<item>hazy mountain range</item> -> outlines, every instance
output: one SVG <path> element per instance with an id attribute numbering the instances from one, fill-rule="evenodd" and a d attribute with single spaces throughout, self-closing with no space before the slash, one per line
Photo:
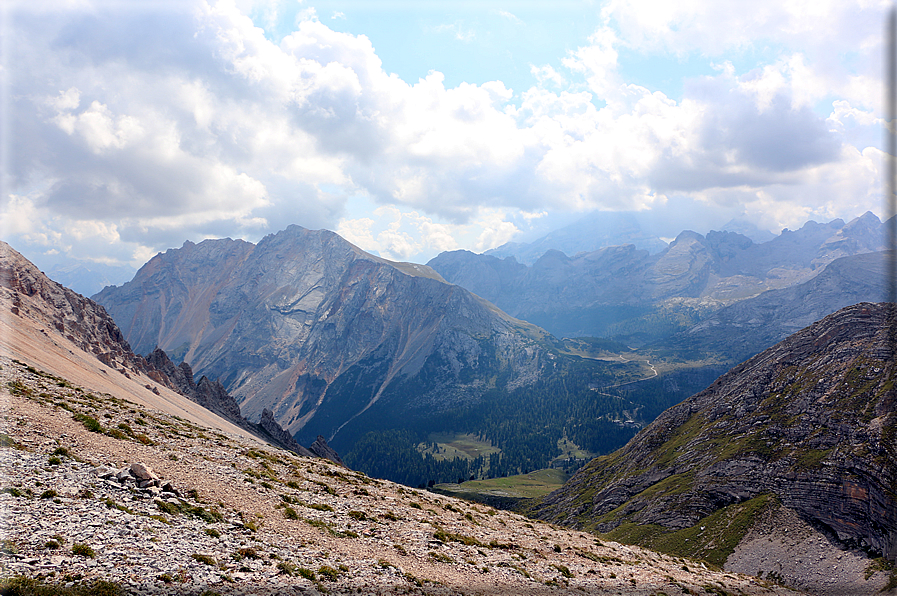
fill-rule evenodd
<path id="1" fill-rule="evenodd" d="M 569 256 L 557 250 L 546 251 L 529 267 L 510 257 L 501 259 L 489 254 L 479 255 L 465 251 L 444 252 L 427 264 L 449 281 L 458 284 L 487 299 L 509 314 L 535 323 L 558 337 L 573 336 L 626 337 L 626 342 L 643 344 L 685 329 L 718 308 L 773 290 L 794 286 L 818 276 L 836 258 L 884 250 L 884 226 L 874 214 L 868 213 L 848 223 L 838 220 L 823 224 L 809 222 L 797 231 L 786 230 L 772 240 L 759 244 L 736 232 L 710 232 L 705 236 L 689 231 L 682 232 L 668 247 L 654 255 L 631 244 L 615 246 Z"/>

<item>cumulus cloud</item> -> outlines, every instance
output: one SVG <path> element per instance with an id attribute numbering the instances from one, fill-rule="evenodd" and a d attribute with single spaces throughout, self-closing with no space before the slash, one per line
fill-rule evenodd
<path id="1" fill-rule="evenodd" d="M 254 240 L 289 223 L 333 228 L 361 246 L 396 259 L 463 246 L 485 251 L 517 236 L 520 222 L 548 210 L 645 210 L 666 204 L 673 195 L 687 193 L 708 205 L 744 204 L 746 211 L 779 223 L 821 214 L 842 215 L 861 207 L 878 191 L 877 152 L 865 142 L 881 118 L 876 75 L 870 67 L 849 70 L 837 52 L 857 51 L 863 58 L 878 51 L 880 28 L 862 24 L 880 8 L 841 2 L 823 6 L 761 1 L 763 10 L 731 12 L 722 3 L 610 1 L 602 9 L 602 23 L 588 39 L 555 63 L 531 66 L 535 86 L 515 92 L 498 81 L 447 88 L 439 71 L 411 83 L 387 73 L 367 36 L 336 32 L 320 22 L 313 8 L 300 9 L 292 31 L 275 39 L 255 24 L 280 19 L 275 5 L 194 0 L 173 5 L 66 9 L 52 13 L 17 5 L 10 29 L 10 136 L 17 150 L 9 153 L 8 193 L 0 210 L 1 231 L 44 246 L 68 249 L 89 237 L 128 261 L 196 237 L 232 235 Z M 700 55 L 720 65 L 715 73 L 689 82 L 678 98 L 625 81 L 619 66 L 621 50 Z M 760 42 L 792 47 L 744 73 L 718 55 Z M 381 208 L 367 217 L 346 217 L 346 196 L 366 194 Z M 475 33 L 458 21 L 441 30 L 464 42 Z M 831 103 L 831 114 L 821 114 L 819 104 Z"/>
<path id="2" fill-rule="evenodd" d="M 393 206 L 385 206 L 375 209 L 376 221 L 370 218 L 342 219 L 336 229 L 337 233 L 363 249 L 392 260 L 406 260 L 423 252 L 431 254 L 459 248 L 455 238 L 458 231 L 453 226 L 437 222 L 414 211 L 404 212 Z"/>

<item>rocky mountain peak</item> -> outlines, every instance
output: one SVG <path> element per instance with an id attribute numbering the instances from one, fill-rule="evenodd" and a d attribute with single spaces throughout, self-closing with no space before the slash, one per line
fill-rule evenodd
<path id="1" fill-rule="evenodd" d="M 12 316 L 29 318 L 48 328 L 53 328 L 84 351 L 93 354 L 106 365 L 128 374 L 136 374 L 146 369 L 146 362 L 132 352 L 128 343 L 118 327 L 102 306 L 49 279 L 24 257 L 4 242 L 0 241 L 0 296 L 5 304 L 9 304 L 9 312 Z"/>
<path id="2" fill-rule="evenodd" d="M 254 420 L 270 409 L 288 431 L 333 437 L 348 422 L 380 405 L 405 401 L 422 416 L 425 410 L 474 399 L 486 390 L 480 371 L 496 366 L 513 368 L 512 383 L 532 383 L 539 375 L 542 352 L 536 343 L 545 332 L 508 316 L 461 288 L 448 284 L 429 266 L 393 262 L 366 253 L 332 232 L 291 226 L 264 238 L 256 246 L 232 241 L 207 241 L 186 249 L 169 250 L 140 270 L 133 280 L 120 288 L 108 288 L 95 296 L 121 323 L 124 333 L 138 349 L 149 351 L 158 346 L 190 363 L 195 372 L 217 379 L 238 399 L 244 415 Z M 424 378 L 413 396 L 406 390 L 399 393 L 397 382 L 412 383 Z M 211 273 L 199 275 L 194 270 L 200 266 Z"/>

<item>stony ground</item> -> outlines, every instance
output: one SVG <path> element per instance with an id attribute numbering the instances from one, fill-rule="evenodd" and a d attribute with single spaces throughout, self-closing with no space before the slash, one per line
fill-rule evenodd
<path id="1" fill-rule="evenodd" d="M 751 574 L 761 577 L 786 578 L 787 583 L 817 596 L 872 595 L 897 593 L 894 583 L 895 574 L 885 566 L 870 560 L 863 552 L 846 550 L 803 520 L 791 509 L 780 507 L 765 513 L 728 558 L 725 566 L 727 570 Z"/>
<path id="2" fill-rule="evenodd" d="M 132 594 L 251 594 L 344 593 L 507 594 L 582 593 L 664 595 L 794 594 L 785 587 L 749 576 L 708 570 L 700 564 L 614 543 L 602 543 L 594 535 L 562 529 L 506 512 L 370 478 L 319 459 L 303 458 L 204 428 L 113 396 L 89 393 L 65 381 L 0 356 L 0 403 L 3 407 L 0 464 L 0 576 L 22 575 L 60 584 L 92 583 L 96 578 L 115 582 Z M 142 489 L 128 470 L 137 462 L 150 466 L 159 480 Z"/>

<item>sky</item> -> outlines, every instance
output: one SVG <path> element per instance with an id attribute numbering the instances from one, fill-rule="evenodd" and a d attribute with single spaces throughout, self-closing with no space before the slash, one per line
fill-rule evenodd
<path id="1" fill-rule="evenodd" d="M 159 251 L 208 238 L 232 237 L 254 242 L 291 224 L 334 230 L 362 248 L 391 259 L 425 262 L 443 250 L 484 251 L 510 241 L 527 241 L 593 211 L 632 211 L 649 217 L 662 238 L 688 228 L 704 233 L 735 218 L 777 233 L 786 227 L 882 212 L 883 132 L 882 49 L 886 1 L 756 0 L 750 4 L 701 0 L 516 1 L 486 0 L 219 0 L 6 0 L 0 4 L 0 184 L 0 237 L 37 263 L 52 257 L 138 267 Z"/>

